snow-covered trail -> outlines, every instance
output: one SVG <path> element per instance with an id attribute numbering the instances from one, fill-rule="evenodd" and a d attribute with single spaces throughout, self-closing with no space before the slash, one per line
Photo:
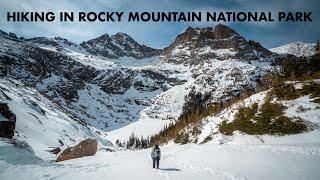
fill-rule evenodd
<path id="1" fill-rule="evenodd" d="M 199 145 L 191 144 L 182 146 L 173 144 L 162 147 L 162 157 L 159 170 L 151 168 L 150 149 L 135 151 L 125 151 L 111 152 L 99 151 L 95 156 L 76 159 L 59 163 L 40 163 L 33 162 L 17 165 L 17 163 L 7 162 L 0 158 L 0 180 L 15 179 L 35 179 L 68 180 L 75 179 L 79 180 L 84 179 L 88 180 L 111 179 L 150 179 L 154 180 L 163 179 L 181 179 L 185 180 L 192 179 L 283 179 L 320 179 L 320 144 L 290 145 L 219 145 L 209 144 Z"/>

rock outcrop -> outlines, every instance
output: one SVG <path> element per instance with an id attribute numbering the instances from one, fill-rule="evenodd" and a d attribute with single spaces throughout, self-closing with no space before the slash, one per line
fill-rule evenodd
<path id="1" fill-rule="evenodd" d="M 7 103 L 0 102 L 0 137 L 2 137 L 11 139 L 14 135 L 15 126 L 16 122 L 16 117 L 14 113 L 10 110 L 7 104 Z"/>
<path id="2" fill-rule="evenodd" d="M 83 141 L 82 141 L 78 144 L 76 146 L 65 149 L 60 155 L 57 159 L 56 162 L 58 162 L 72 159 L 79 158 L 86 156 L 91 156 L 95 155 L 97 151 L 97 147 L 98 143 L 96 139 L 87 139 Z"/>

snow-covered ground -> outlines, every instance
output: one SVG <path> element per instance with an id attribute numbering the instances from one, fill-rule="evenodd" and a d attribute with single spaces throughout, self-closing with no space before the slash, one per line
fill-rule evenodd
<path id="1" fill-rule="evenodd" d="M 252 136 L 237 132 L 232 136 L 227 137 L 220 134 L 215 135 L 212 141 L 205 144 L 193 144 L 181 145 L 170 143 L 161 147 L 162 153 L 159 170 L 153 169 L 150 154 L 151 149 L 132 151 L 128 150 L 124 151 L 108 152 L 102 147 L 100 141 L 97 155 L 57 163 L 47 160 L 40 159 L 38 154 L 19 148 L 14 147 L 4 141 L 0 141 L 0 180 L 11 180 L 28 178 L 29 179 L 76 180 L 89 179 L 93 180 L 108 179 L 181 179 L 185 180 L 192 179 L 233 179 L 269 179 L 281 180 L 286 179 L 294 180 L 305 179 L 320 179 L 318 168 L 320 164 L 320 129 L 315 130 L 305 133 L 287 136 Z M 281 102 L 288 107 L 285 113 L 289 116 L 297 116 L 316 124 L 320 124 L 320 110 L 316 103 L 312 103 L 307 95 L 294 100 Z M 119 129 L 109 132 L 106 137 L 113 141 L 120 137 L 125 137 L 132 132 L 137 132 L 145 136 L 163 126 L 162 122 L 157 119 L 150 119 L 146 118 Z M 263 100 L 268 90 L 251 96 L 244 101 L 234 105 L 216 117 L 208 117 L 201 136 L 205 137 L 216 128 L 213 123 L 217 124 L 223 117 L 231 120 L 239 106 L 249 106 L 255 102 L 263 103 Z M 296 111 L 300 105 L 310 109 L 303 112 Z M 51 132 L 54 128 L 46 128 L 54 136 Z M 9 97 L 15 97 L 11 93 Z M 37 137 L 32 137 L 38 141 Z M 24 92 L 33 92 L 29 90 Z M 18 130 L 22 128 L 18 126 Z"/>
<path id="2" fill-rule="evenodd" d="M 119 65 L 124 65 L 124 66 L 129 68 L 132 67 L 140 67 L 152 65 L 156 63 L 159 59 L 159 57 L 158 56 L 154 56 L 154 57 L 142 59 L 137 59 L 130 57 L 122 57 L 116 60 L 114 60 L 115 62 L 121 64 Z"/>
<path id="3" fill-rule="evenodd" d="M 1 159 L 0 162 L 0 180 L 23 179 L 28 176 L 28 179 L 42 179 L 69 180 L 74 179 L 78 180 L 87 179 L 95 180 L 106 179 L 181 179 L 185 180 L 192 179 L 216 179 L 220 180 L 225 179 L 269 179 L 278 180 L 288 179 L 292 180 L 309 179 L 320 179 L 320 173 L 319 169 L 320 161 L 320 144 L 290 144 L 285 145 L 265 144 L 226 144 L 222 145 L 208 144 L 200 145 L 190 144 L 181 146 L 172 144 L 161 147 L 162 153 L 162 157 L 160 163 L 160 170 L 152 169 L 150 154 L 151 149 L 135 151 L 129 151 L 107 152 L 100 150 L 95 156 L 72 160 L 59 163 L 48 163 L 24 153 L 15 153 L 11 146 L 0 144 L 0 150 Z"/>

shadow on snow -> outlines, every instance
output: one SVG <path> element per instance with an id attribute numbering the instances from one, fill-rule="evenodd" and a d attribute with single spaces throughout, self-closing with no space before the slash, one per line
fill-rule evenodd
<path id="1" fill-rule="evenodd" d="M 180 169 L 174 168 L 159 168 L 159 170 L 170 171 L 182 171 Z"/>

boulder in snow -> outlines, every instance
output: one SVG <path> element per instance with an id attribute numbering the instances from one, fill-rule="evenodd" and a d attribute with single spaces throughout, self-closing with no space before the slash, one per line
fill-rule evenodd
<path id="1" fill-rule="evenodd" d="M 98 143 L 96 139 L 87 139 L 83 141 L 82 141 L 77 145 L 73 147 L 68 148 L 63 151 L 61 155 L 57 158 L 56 162 L 58 162 L 73 159 L 82 157 L 87 156 L 91 156 L 95 155 L 97 151 L 97 147 Z"/>

